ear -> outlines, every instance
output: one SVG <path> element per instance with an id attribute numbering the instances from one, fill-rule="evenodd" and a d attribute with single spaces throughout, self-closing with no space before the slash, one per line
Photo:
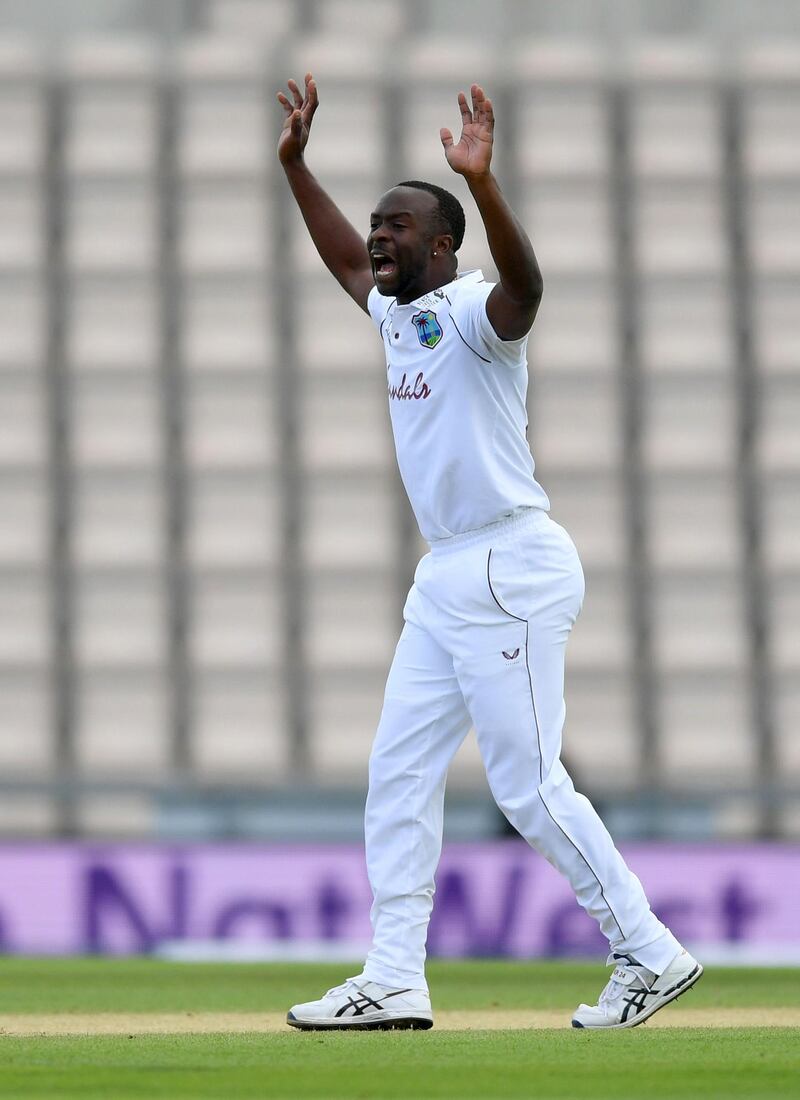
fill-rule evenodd
<path id="1" fill-rule="evenodd" d="M 446 234 L 441 234 L 434 237 L 432 244 L 432 250 L 439 255 L 446 254 L 451 254 L 453 250 L 453 236 Z"/>

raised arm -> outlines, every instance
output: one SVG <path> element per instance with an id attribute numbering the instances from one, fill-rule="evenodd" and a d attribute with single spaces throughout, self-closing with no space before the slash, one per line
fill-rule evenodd
<path id="1" fill-rule="evenodd" d="M 325 264 L 349 295 L 366 311 L 368 294 L 375 284 L 365 241 L 346 218 L 310 172 L 305 162 L 304 153 L 318 100 L 316 84 L 311 74 L 306 74 L 304 95 L 294 80 L 288 80 L 292 100 L 282 93 L 277 94 L 284 111 L 284 121 L 277 148 L 278 156 L 293 194 L 315 246 Z"/>
<path id="2" fill-rule="evenodd" d="M 529 238 L 504 197 L 490 168 L 493 142 L 494 119 L 492 105 L 480 86 L 473 84 L 471 88 L 471 109 L 464 94 L 459 92 L 458 100 L 462 118 L 462 133 L 457 145 L 450 130 L 443 128 L 440 135 L 448 163 L 455 172 L 464 176 L 476 203 L 484 225 L 490 250 L 498 271 L 499 281 L 487 299 L 487 315 L 496 333 L 503 339 L 519 339 L 529 331 L 534 320 L 543 291 L 542 276 Z"/>

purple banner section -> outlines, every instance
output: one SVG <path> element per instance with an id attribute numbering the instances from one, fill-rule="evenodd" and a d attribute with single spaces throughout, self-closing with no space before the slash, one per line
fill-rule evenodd
<path id="1" fill-rule="evenodd" d="M 0 949 L 6 953 L 43 954 L 103 953 L 130 954 L 153 952 L 166 942 L 196 941 L 274 946 L 277 953 L 299 943 L 368 945 L 370 892 L 359 846 L 90 844 L 0 844 Z M 595 925 L 578 906 L 566 881 L 521 841 L 446 846 L 440 866 L 429 941 L 431 955 L 524 957 L 602 954 L 606 946 Z M 644 884 L 656 912 L 684 942 L 800 950 L 800 846 L 625 845 L 623 853 Z"/>

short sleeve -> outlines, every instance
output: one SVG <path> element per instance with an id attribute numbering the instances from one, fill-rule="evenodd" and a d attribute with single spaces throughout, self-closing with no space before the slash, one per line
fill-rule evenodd
<path id="1" fill-rule="evenodd" d="M 480 356 L 513 368 L 526 365 L 527 334 L 518 340 L 504 340 L 497 335 L 487 315 L 486 306 L 489 295 L 496 284 L 482 281 L 461 287 L 455 295 L 451 308 L 451 315 L 463 340 Z"/>
<path id="2" fill-rule="evenodd" d="M 383 295 L 378 291 L 377 287 L 373 287 L 369 293 L 367 301 L 367 309 L 375 325 L 380 329 L 387 316 L 392 303 L 395 299 L 390 299 Z"/>

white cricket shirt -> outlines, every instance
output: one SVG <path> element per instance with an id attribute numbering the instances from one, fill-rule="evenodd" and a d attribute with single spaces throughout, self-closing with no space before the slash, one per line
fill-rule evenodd
<path id="1" fill-rule="evenodd" d="M 527 336 L 517 341 L 502 341 L 494 331 L 486 313 L 486 300 L 494 285 L 485 281 L 480 271 L 472 271 L 404 306 L 372 289 L 368 299 L 368 311 L 381 332 L 386 355 L 390 413 L 400 473 L 422 534 L 429 543 L 482 527 L 526 506 L 549 510 L 549 499 L 534 477 L 534 463 L 527 441 Z"/>

